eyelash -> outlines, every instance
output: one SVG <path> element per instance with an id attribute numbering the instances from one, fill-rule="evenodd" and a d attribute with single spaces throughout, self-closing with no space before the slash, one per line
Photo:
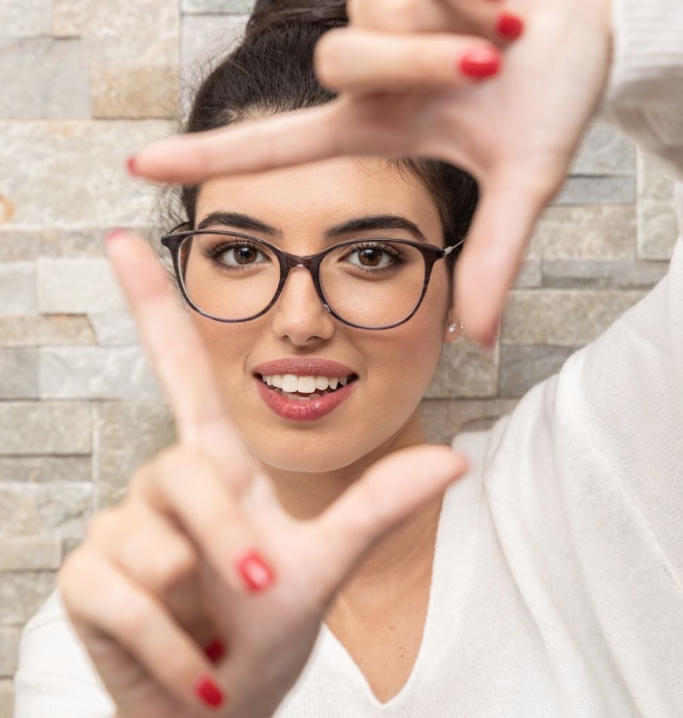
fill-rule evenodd
<path id="1" fill-rule="evenodd" d="M 369 268 L 358 265 L 353 265 L 358 269 L 376 274 L 406 263 L 400 252 L 389 246 L 379 242 L 366 242 L 368 241 L 346 246 L 347 253 L 346 257 L 358 250 L 369 249 L 381 250 L 392 257 L 392 264 L 386 267 L 374 268 Z M 212 248 L 206 250 L 206 254 L 213 264 L 221 269 L 229 271 L 238 270 L 244 270 L 254 265 L 246 265 L 241 267 L 236 265 L 228 266 L 217 260 L 226 250 L 244 247 L 249 247 L 261 252 L 261 247 L 257 244 L 248 240 L 239 240 L 241 241 L 224 242 Z"/>

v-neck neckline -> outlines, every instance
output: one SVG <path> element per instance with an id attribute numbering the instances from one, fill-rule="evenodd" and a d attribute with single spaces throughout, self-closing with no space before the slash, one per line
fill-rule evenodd
<path id="1" fill-rule="evenodd" d="M 442 622 L 443 609 L 442 604 L 446 600 L 448 612 L 453 615 L 457 624 L 458 613 L 466 597 L 471 580 L 473 561 L 470 552 L 473 546 L 475 515 L 479 513 L 471 505 L 467 508 L 469 490 L 475 489 L 475 480 L 471 471 L 468 476 L 449 486 L 444 495 L 439 515 L 432 565 L 428 604 L 419 650 L 407 680 L 398 693 L 386 702 L 381 702 L 374 693 L 362 671 L 344 646 L 324 621 L 321 625 L 321 653 L 329 655 L 334 664 L 346 673 L 350 680 L 359 685 L 359 689 L 375 715 L 390 715 L 396 707 L 404 703 L 414 694 L 423 674 L 428 670 L 427 664 L 440 653 L 437 642 L 443 638 L 438 629 Z M 469 567 L 465 575 L 456 576 L 456 571 L 444 565 L 446 560 L 460 562 Z M 457 534 L 462 534 L 459 546 L 454 545 Z M 456 513 L 458 524 L 453 523 Z"/>

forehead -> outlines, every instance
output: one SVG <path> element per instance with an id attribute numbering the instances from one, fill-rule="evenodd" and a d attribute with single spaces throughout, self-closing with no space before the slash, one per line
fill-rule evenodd
<path id="1" fill-rule="evenodd" d="M 415 175 L 405 169 L 399 172 L 398 168 L 382 158 L 353 158 L 345 157 L 264 172 L 231 176 L 210 180 L 203 185 L 197 201 L 197 223 L 210 211 L 221 210 L 241 212 L 255 216 L 286 231 L 290 228 L 300 228 L 304 221 L 307 227 L 324 229 L 351 216 L 364 215 L 397 214 L 406 216 L 418 225 L 426 235 L 441 230 L 439 213 L 433 198 Z"/>

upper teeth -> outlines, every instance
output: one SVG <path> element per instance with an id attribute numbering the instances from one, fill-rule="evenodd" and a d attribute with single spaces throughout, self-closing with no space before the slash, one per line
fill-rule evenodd
<path id="1" fill-rule="evenodd" d="M 330 388 L 334 390 L 340 384 L 343 386 L 347 385 L 348 377 L 301 376 L 288 374 L 286 375 L 264 375 L 263 380 L 268 385 L 280 388 L 285 392 L 291 393 L 295 392 L 308 393 L 314 393 L 316 390 L 321 391 Z"/>

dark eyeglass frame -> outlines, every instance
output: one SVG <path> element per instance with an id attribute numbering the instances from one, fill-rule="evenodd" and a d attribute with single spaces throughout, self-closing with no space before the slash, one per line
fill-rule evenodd
<path id="1" fill-rule="evenodd" d="M 444 248 L 408 240 L 380 237 L 357 238 L 336 244 L 316 254 L 305 256 L 291 254 L 263 239 L 235 231 L 211 229 L 199 230 L 175 231 L 188 223 L 184 222 L 160 238 L 161 243 L 171 252 L 176 278 L 184 298 L 194 311 L 210 319 L 225 323 L 241 323 L 255 319 L 267 313 L 277 301 L 283 289 L 290 271 L 296 267 L 304 267 L 310 271 L 316 291 L 325 309 L 334 317 L 346 325 L 361 329 L 372 330 L 382 330 L 396 327 L 410 320 L 418 310 L 426 293 L 434 265 L 464 243 L 465 239 L 454 245 Z M 425 263 L 425 273 L 422 294 L 410 314 L 400 322 L 379 327 L 369 327 L 353 323 L 343 318 L 329 305 L 320 282 L 319 269 L 325 256 L 338 248 L 364 241 L 383 241 L 413 246 L 421 252 Z M 267 248 L 277 256 L 280 266 L 280 280 L 272 301 L 259 313 L 245 319 L 234 320 L 217 317 L 207 313 L 197 306 L 188 295 L 181 272 L 179 253 L 181 244 L 187 237 L 202 234 L 233 236 L 250 240 Z"/>

